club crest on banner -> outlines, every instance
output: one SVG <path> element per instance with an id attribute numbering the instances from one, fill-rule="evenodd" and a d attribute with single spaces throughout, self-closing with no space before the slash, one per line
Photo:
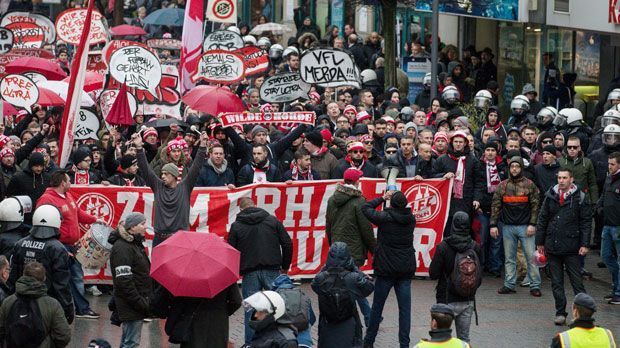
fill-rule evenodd
<path id="1" fill-rule="evenodd" d="M 78 208 L 84 210 L 88 214 L 96 217 L 96 218 L 104 220 L 108 225 L 112 225 L 115 213 L 114 205 L 112 203 L 105 195 L 97 193 L 88 193 L 81 196 L 80 197 L 77 202 Z M 89 231 L 90 225 L 83 224 L 79 224 L 81 230 L 84 232 Z"/>
<path id="2" fill-rule="evenodd" d="M 416 184 L 409 188 L 405 193 L 416 219 L 416 223 L 422 223 L 430 221 L 438 215 L 442 208 L 442 200 L 440 192 L 433 186 L 426 184 Z"/>

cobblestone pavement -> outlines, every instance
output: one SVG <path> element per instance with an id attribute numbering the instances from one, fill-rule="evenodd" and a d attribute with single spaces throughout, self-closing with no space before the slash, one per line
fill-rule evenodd
<path id="1" fill-rule="evenodd" d="M 477 296 L 477 305 L 479 316 L 479 326 L 472 321 L 471 336 L 473 347 L 500 347 L 511 345 L 521 347 L 547 347 L 554 334 L 562 329 L 553 324 L 555 309 L 550 287 L 550 281 L 543 276 L 542 298 L 531 297 L 527 288 L 517 288 L 517 294 L 507 295 L 499 295 L 495 292 L 502 284 L 502 279 L 485 278 Z M 618 342 L 620 338 L 620 306 L 608 305 L 602 297 L 610 292 L 610 276 L 606 269 L 596 269 L 596 263 L 600 258 L 596 256 L 589 256 L 587 261 L 590 271 L 594 271 L 594 279 L 585 281 L 586 290 L 596 299 L 599 308 L 595 315 L 597 324 L 611 329 Z M 77 319 L 74 325 L 74 334 L 70 347 L 86 347 L 90 339 L 96 337 L 106 338 L 114 346 L 118 347 L 121 333 L 120 328 L 109 324 L 109 312 L 107 308 L 108 295 L 99 297 L 89 297 L 92 307 L 103 316 L 100 320 Z M 412 285 L 412 299 L 413 305 L 412 316 L 411 347 L 422 337 L 428 337 L 429 323 L 429 306 L 435 302 L 434 281 L 426 280 L 413 280 Z M 395 297 L 392 291 L 386 303 L 383 315 L 384 319 L 380 328 L 375 347 L 398 347 L 398 310 Z M 141 347 L 179 347 L 168 343 L 164 330 L 165 320 L 156 320 L 143 326 Z M 235 346 L 240 347 L 243 342 L 243 314 L 241 308 L 230 319 L 230 337 L 236 342 Z M 308 284 L 303 284 L 303 289 L 312 297 L 314 310 L 318 313 L 318 306 L 316 297 Z M 573 295 L 567 278 L 565 288 L 570 304 Z M 313 330 L 313 338 L 317 337 L 316 324 Z M 372 303 L 372 295 L 368 298 Z"/>

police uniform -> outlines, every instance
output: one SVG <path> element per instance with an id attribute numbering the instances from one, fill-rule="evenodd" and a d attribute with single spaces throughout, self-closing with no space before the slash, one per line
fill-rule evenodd
<path id="1" fill-rule="evenodd" d="M 470 346 L 468 343 L 457 338 L 452 337 L 451 334 L 452 330 L 449 328 L 445 329 L 434 329 L 429 332 L 431 339 L 423 339 L 413 347 L 415 348 L 464 348 L 469 348 Z M 445 304 L 434 304 L 431 308 L 431 313 L 441 313 L 449 315 L 454 319 L 454 312 L 452 306 Z"/>

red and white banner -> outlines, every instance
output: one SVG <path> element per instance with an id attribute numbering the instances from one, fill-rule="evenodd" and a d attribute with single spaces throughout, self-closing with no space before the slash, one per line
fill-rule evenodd
<path id="1" fill-rule="evenodd" d="M 186 4 L 186 10 L 184 16 L 184 20 L 182 36 L 182 47 L 180 57 L 179 71 L 180 83 L 180 89 L 182 93 L 193 88 L 196 85 L 191 81 L 191 77 L 196 70 L 199 62 L 204 34 L 204 16 L 205 12 L 204 5 L 204 1 L 200 0 L 188 0 Z"/>
<path id="2" fill-rule="evenodd" d="M 213 233 L 225 237 L 239 212 L 238 201 L 240 197 L 252 197 L 258 206 L 265 209 L 282 221 L 293 241 L 293 254 L 290 275 L 296 277 L 311 278 L 319 272 L 326 259 L 329 248 L 325 234 L 325 219 L 328 199 L 333 195 L 337 182 L 336 180 L 324 181 L 298 182 L 291 184 L 278 183 L 258 184 L 232 190 L 225 188 L 195 188 L 191 193 L 190 229 L 198 232 Z M 442 233 L 447 220 L 452 181 L 441 179 L 418 181 L 411 179 L 398 180 L 397 186 L 407 197 L 416 216 L 417 224 L 414 233 L 414 242 L 418 275 L 428 275 L 428 268 L 434 254 L 436 245 L 442 240 Z M 153 194 L 149 188 L 88 186 L 73 186 L 72 191 L 76 196 L 79 207 L 88 213 L 104 220 L 111 226 L 115 227 L 130 212 L 143 212 L 146 217 L 148 229 L 146 246 L 150 249 L 153 236 L 152 224 L 153 214 Z M 361 186 L 364 197 L 369 200 L 381 196 L 386 187 L 385 181 L 380 179 L 362 179 Z M 85 280 L 90 283 L 111 283 L 111 270 L 107 267 L 100 270 L 85 269 Z M 372 261 L 369 261 L 362 270 L 371 270 Z M 83 233 L 89 226 L 81 226 Z"/>
<path id="3" fill-rule="evenodd" d="M 291 127 L 300 124 L 314 125 L 316 114 L 312 111 L 304 111 L 300 112 L 268 112 L 250 113 L 246 112 L 240 113 L 221 113 L 219 116 L 222 127 L 228 127 L 236 125 L 244 126 L 248 124 L 252 125 L 257 124 L 273 124 Z"/>

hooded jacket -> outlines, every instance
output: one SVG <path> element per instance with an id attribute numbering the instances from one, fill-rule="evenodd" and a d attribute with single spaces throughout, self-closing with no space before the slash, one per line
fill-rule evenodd
<path id="1" fill-rule="evenodd" d="M 540 192 L 541 199 L 540 200 L 540 204 L 544 199 L 545 193 L 551 188 L 557 184 L 557 174 L 560 168 L 559 164 L 556 159 L 556 162 L 548 165 L 541 163 L 534 166 L 534 169 L 536 184 Z"/>
<path id="2" fill-rule="evenodd" d="M 451 234 L 437 246 L 434 256 L 429 267 L 429 274 L 431 279 L 438 279 L 438 283 L 436 289 L 436 297 L 437 303 L 448 303 L 468 301 L 474 300 L 475 295 L 470 298 L 465 298 L 457 294 L 449 284 L 449 280 L 454 268 L 455 258 L 457 253 L 473 248 L 479 259 L 481 259 L 481 251 L 479 246 L 475 243 L 471 237 L 471 226 L 469 218 L 465 212 L 458 212 L 453 216 Z"/>
<path id="3" fill-rule="evenodd" d="M 558 184 L 547 191 L 541 208 L 536 229 L 536 246 L 545 246 L 545 252 L 554 255 L 576 255 L 581 247 L 589 247 L 592 219 L 592 211 L 588 196 L 579 190 L 575 185 L 569 190 L 569 194 L 560 205 L 559 191 Z"/>
<path id="4" fill-rule="evenodd" d="M 589 202 L 596 202 L 599 196 L 598 191 L 597 179 L 593 164 L 591 160 L 583 155 L 581 151 L 575 159 L 570 159 L 567 155 L 562 158 L 558 159 L 561 168 L 568 168 L 573 172 L 574 182 L 581 190 L 589 196 Z"/>
<path id="5" fill-rule="evenodd" d="M 605 181 L 601 195 L 597 206 L 602 210 L 603 220 L 604 218 L 603 224 L 606 226 L 620 226 L 620 175 L 616 174 L 617 175 L 608 175 Z"/>
<path id="6" fill-rule="evenodd" d="M 30 197 L 33 203 L 38 201 L 38 200 L 43 194 L 49 185 L 51 175 L 43 171 L 41 174 L 34 174 L 31 169 L 32 165 L 30 162 L 28 168 L 27 168 L 13 176 L 7 188 L 7 196 L 26 195 Z M 32 223 L 32 212 L 24 214 L 24 222 L 30 226 Z"/>
<path id="7" fill-rule="evenodd" d="M 96 222 L 96 218 L 88 214 L 82 210 L 78 206 L 72 192 L 67 192 L 63 197 L 52 188 L 51 187 L 46 189 L 45 193 L 40 198 L 37 202 L 37 207 L 46 204 L 50 204 L 58 208 L 62 215 L 62 223 L 60 227 L 60 234 L 59 241 L 64 244 L 73 245 L 79 240 L 82 234 L 78 223 L 89 224 Z"/>
<path id="8" fill-rule="evenodd" d="M 490 226 L 495 228 L 500 221 L 508 225 L 536 225 L 539 208 L 540 193 L 535 183 L 521 174 L 516 178 L 511 176 L 507 179 L 502 181 L 499 185 L 493 196 L 491 213 Z M 523 172 L 523 160 L 519 157 L 514 157 L 509 161 L 509 165 L 516 162 L 520 164 Z"/>
<path id="9" fill-rule="evenodd" d="M 303 303 L 299 304 L 304 308 L 307 308 L 307 315 L 309 326 L 306 330 L 299 332 L 297 336 L 298 344 L 310 347 L 313 345 L 311 334 L 311 326 L 315 324 L 316 320 L 315 314 L 312 308 L 312 304 L 310 298 L 299 288 L 293 284 L 293 282 L 289 276 L 285 274 L 281 274 L 276 278 L 272 284 L 272 290 L 277 292 L 296 291 L 302 292 L 300 298 Z"/>
<path id="10" fill-rule="evenodd" d="M 377 226 L 377 243 L 375 250 L 373 261 L 374 275 L 395 278 L 414 278 L 416 267 L 416 256 L 413 244 L 413 235 L 416 223 L 415 218 L 410 208 L 388 208 L 383 211 L 377 211 L 376 208 L 384 202 L 383 198 L 377 198 L 365 203 L 362 207 L 362 212 L 368 219 L 372 223 Z"/>
<path id="11" fill-rule="evenodd" d="M 22 276 L 17 280 L 16 287 L 16 294 L 9 296 L 2 304 L 0 308 L 0 342 L 4 342 L 9 324 L 7 320 L 11 310 L 16 301 L 18 296 L 34 298 L 40 311 L 43 325 L 47 336 L 38 348 L 49 347 L 59 348 L 67 346 L 71 339 L 71 329 L 64 315 L 62 307 L 57 300 L 47 295 L 47 291 L 45 283 L 41 282 L 30 276 Z"/>
<path id="12" fill-rule="evenodd" d="M 282 223 L 274 216 L 269 214 L 266 210 L 256 207 L 250 207 L 241 211 L 237 216 L 236 221 L 232 224 L 228 238 L 229 244 L 241 252 L 240 270 L 241 275 L 262 269 L 281 270 L 288 270 L 290 266 L 292 258 L 292 242 Z"/>
<path id="13" fill-rule="evenodd" d="M 143 243 L 145 237 L 138 235 L 132 235 L 126 230 L 122 224 L 119 224 L 116 230 L 110 234 L 108 241 L 112 246 L 110 257 L 110 265 L 113 277 L 114 293 L 114 299 L 116 307 L 116 311 L 121 322 L 126 321 L 141 320 L 149 316 L 149 298 L 152 297 L 152 282 L 150 276 L 150 261 L 145 251 Z"/>
<path id="14" fill-rule="evenodd" d="M 374 253 L 376 241 L 371 224 L 362 212 L 361 208 L 365 201 L 360 190 L 350 185 L 338 184 L 332 197 L 329 197 L 326 216 L 326 232 L 328 240 L 331 245 L 336 242 L 343 242 L 347 244 L 351 254 L 357 265 L 361 265 L 365 262 L 368 252 Z"/>
<path id="15" fill-rule="evenodd" d="M 58 231 L 45 227 L 34 226 L 31 230 L 30 235 L 18 241 L 15 246 L 8 283 L 10 289 L 15 289 L 16 283 L 22 274 L 26 261 L 36 261 L 42 263 L 46 271 L 46 277 L 45 284 L 47 288 L 47 294 L 57 300 L 64 310 L 65 316 L 70 323 L 73 321 L 74 313 L 74 308 L 70 284 L 71 280 L 70 265 L 69 257 L 67 251 L 63 245 L 58 239 Z"/>

